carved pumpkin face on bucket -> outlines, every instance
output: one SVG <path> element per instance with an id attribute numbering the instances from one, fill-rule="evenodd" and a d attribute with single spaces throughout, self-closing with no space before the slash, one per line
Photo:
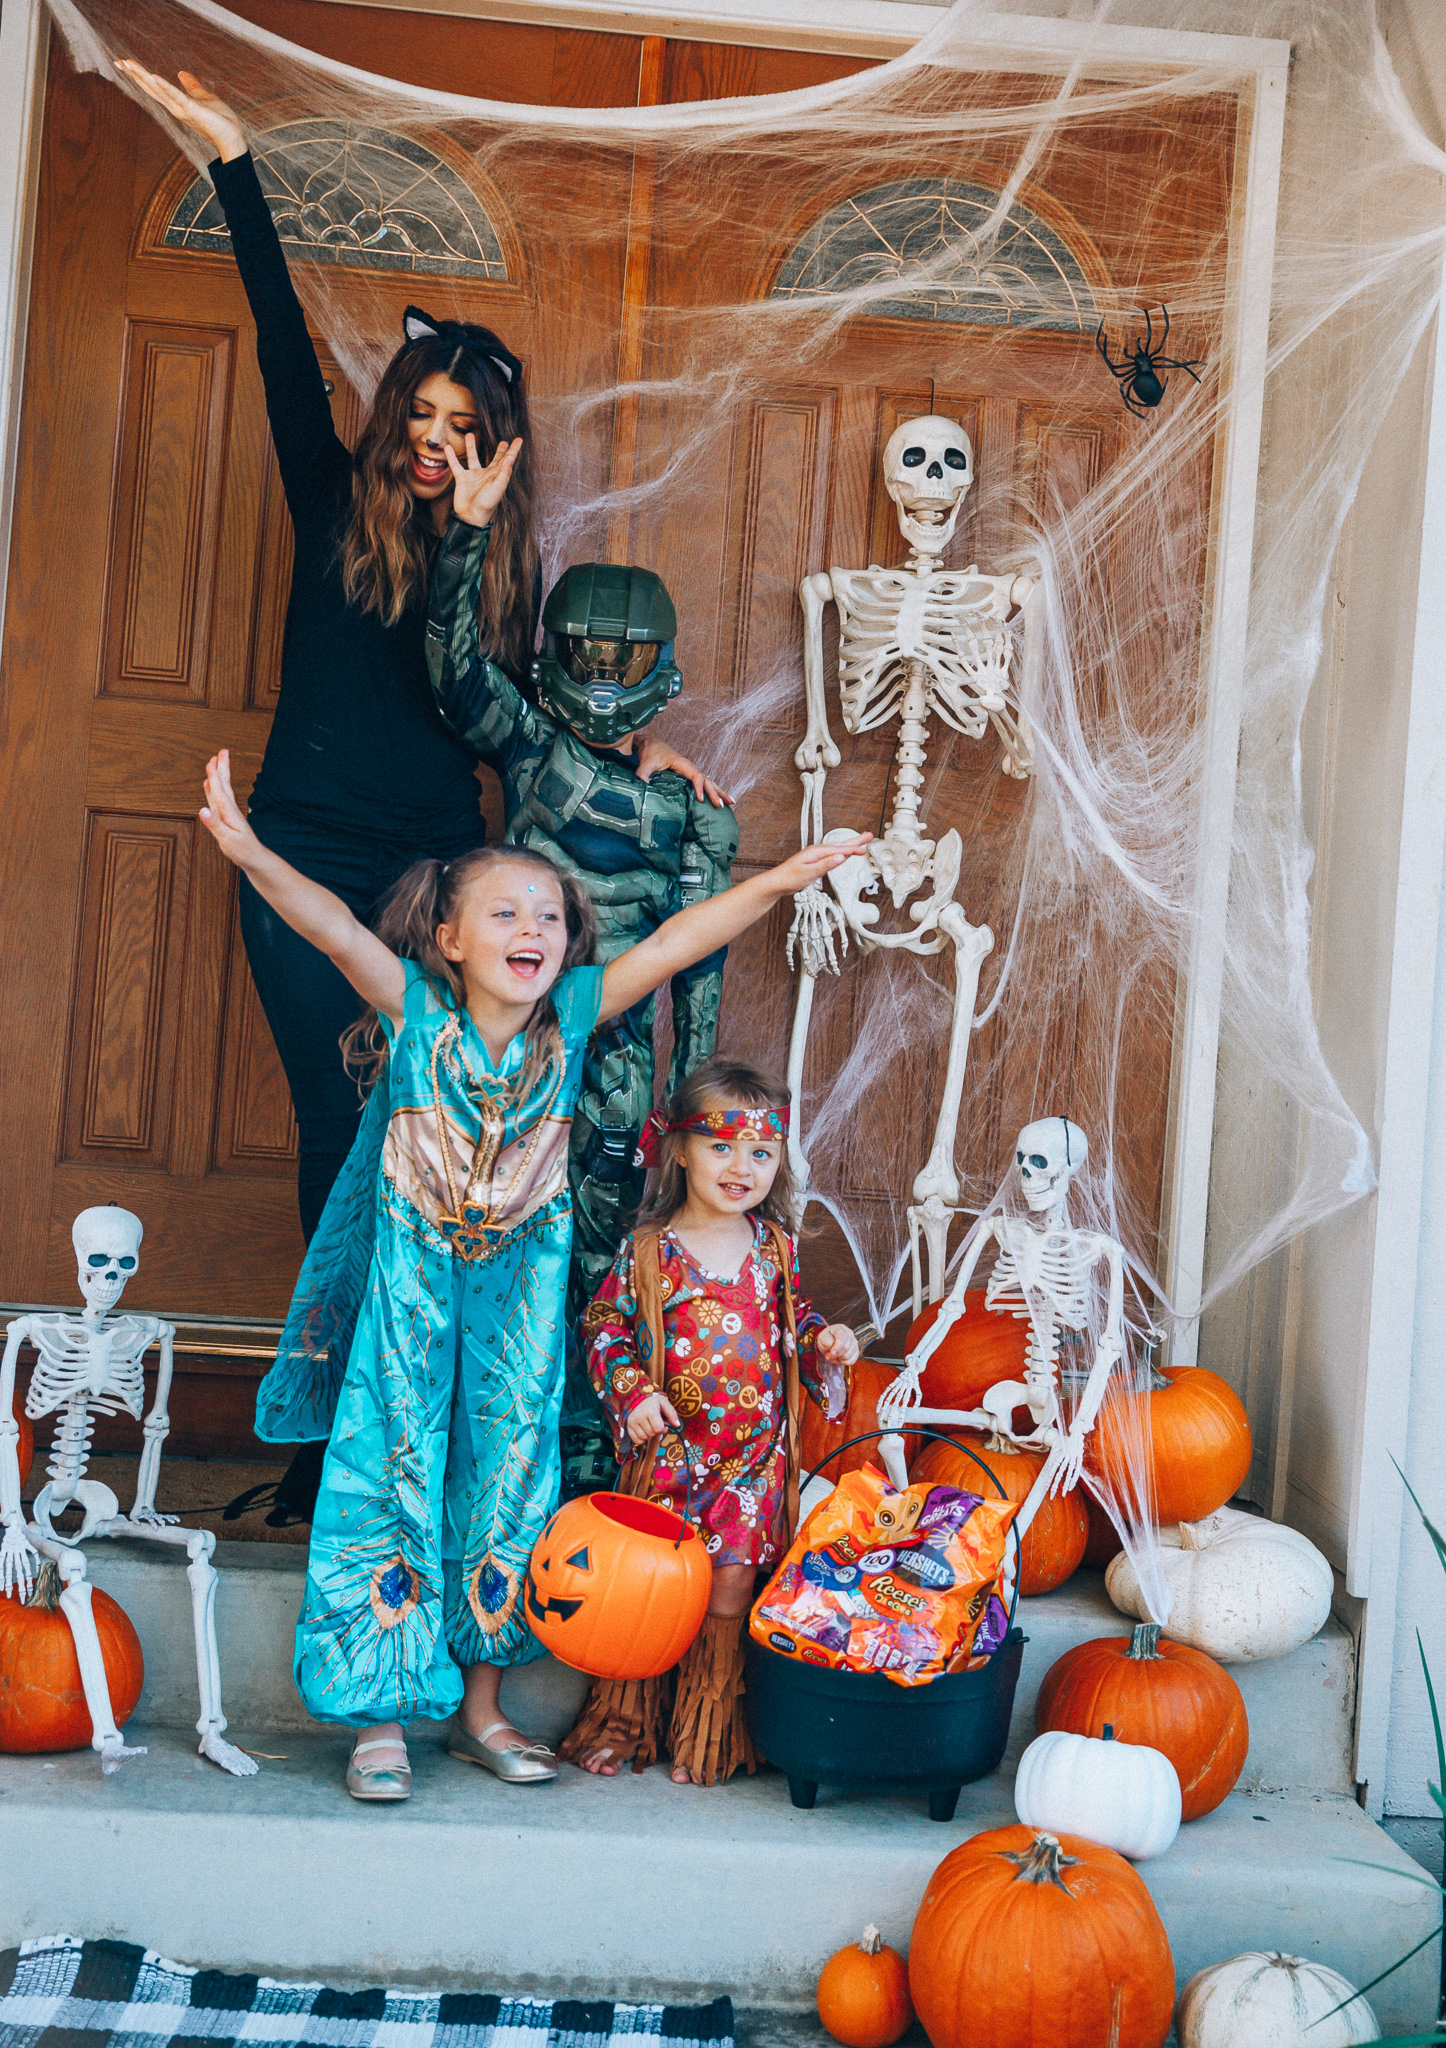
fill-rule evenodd
<path id="1" fill-rule="evenodd" d="M 677 1662 L 697 1634 L 707 1610 L 712 1584 L 711 1563 L 699 1535 L 680 1517 L 650 1501 L 598 1492 L 567 1503 L 552 1517 L 534 1549 L 527 1578 L 526 1615 L 534 1634 L 560 1661 L 597 1678 L 640 1679 L 659 1675 Z"/>

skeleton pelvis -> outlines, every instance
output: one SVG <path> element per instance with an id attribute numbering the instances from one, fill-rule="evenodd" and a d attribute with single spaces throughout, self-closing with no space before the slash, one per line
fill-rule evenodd
<path id="1" fill-rule="evenodd" d="M 872 842 L 865 852 L 847 859 L 827 877 L 848 924 L 864 945 L 936 953 L 943 943 L 937 929 L 942 910 L 953 900 L 962 861 L 962 841 L 957 831 L 949 831 L 937 842 L 882 839 Z M 913 930 L 881 934 L 873 930 L 881 914 L 878 905 L 863 899 L 874 896 L 882 879 L 898 906 L 927 884 L 932 891 L 924 901 L 911 904 L 908 912 Z M 825 834 L 825 843 L 854 837 L 850 831 L 840 827 Z"/>
<path id="2" fill-rule="evenodd" d="M 49 1483 L 35 1499 L 32 1512 L 35 1521 L 47 1536 L 60 1543 L 72 1546 L 85 1540 L 98 1526 L 119 1517 L 120 1511 L 117 1495 L 101 1481 L 82 1479 L 74 1483 L 66 1497 L 59 1497 L 57 1488 Z M 77 1531 L 67 1533 L 55 1530 L 49 1517 L 76 1505 L 83 1510 L 83 1523 Z"/>

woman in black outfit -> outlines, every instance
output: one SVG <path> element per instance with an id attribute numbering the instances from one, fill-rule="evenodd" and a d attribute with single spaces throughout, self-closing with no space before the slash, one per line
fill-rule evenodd
<path id="1" fill-rule="evenodd" d="M 515 678 L 525 676 L 536 633 L 538 558 L 533 532 L 528 416 L 520 363 L 488 329 L 407 312 L 405 341 L 385 370 L 354 455 L 336 436 L 324 381 L 239 119 L 188 72 L 177 86 L 131 61 L 120 62 L 124 77 L 217 151 L 207 169 L 222 205 L 253 318 L 270 428 L 296 540 L 277 709 L 249 811 L 257 836 L 302 872 L 333 890 L 363 919 L 402 871 L 421 857 L 449 860 L 484 841 L 472 755 L 451 733 L 436 711 L 423 653 L 431 554 L 450 517 L 453 481 L 447 448 L 466 466 L 468 437 L 485 452 L 493 531 L 481 595 L 484 645 Z M 355 1079 L 344 1068 L 338 1040 L 359 1014 L 354 990 L 329 960 L 285 925 L 242 877 L 239 918 L 250 968 L 288 1079 L 298 1125 L 300 1221 L 308 1243 L 355 1135 L 362 1105 Z M 306 1445 L 277 1491 L 273 1522 L 295 1510 L 309 1520 L 324 1445 Z M 702 787 L 696 769 L 659 742 L 639 747 L 640 776 L 671 766 Z"/>

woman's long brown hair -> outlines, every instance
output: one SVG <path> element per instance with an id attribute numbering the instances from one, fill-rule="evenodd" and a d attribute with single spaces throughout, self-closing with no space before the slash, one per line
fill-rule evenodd
<path id="1" fill-rule="evenodd" d="M 432 858 L 412 864 L 383 896 L 372 929 L 395 954 L 418 963 L 446 1007 L 461 1009 L 466 993 L 461 967 L 443 954 L 436 938 L 439 925 L 453 923 L 467 891 L 487 867 L 503 863 L 541 868 L 558 883 L 563 903 L 567 941 L 560 973 L 595 961 L 597 934 L 591 903 L 581 885 L 539 851 L 505 844 L 488 844 L 444 864 Z M 514 1102 L 525 1102 L 561 1054 L 561 1034 L 551 993 L 538 1000 L 527 1026 L 523 1063 L 508 1088 Z M 365 1094 L 375 1084 L 388 1060 L 388 1044 L 373 1006 L 339 1040 L 346 1065 Z"/>
<path id="2" fill-rule="evenodd" d="M 786 1082 L 747 1061 L 717 1055 L 692 1070 L 669 1098 L 664 1111 L 670 1123 L 685 1123 L 709 1111 L 741 1109 L 783 1109 L 792 1101 Z M 663 1138 L 657 1181 L 639 1219 L 639 1226 L 665 1226 L 683 1210 L 688 1193 L 685 1159 L 686 1135 L 670 1131 Z M 785 1142 L 782 1148 L 777 1173 L 767 1196 L 751 1212 L 795 1235 L 800 1234 L 799 1194 Z"/>
<path id="3" fill-rule="evenodd" d="M 479 632 L 485 652 L 518 680 L 525 679 L 533 650 L 533 599 L 539 557 L 533 533 L 534 498 L 528 408 L 519 368 L 510 380 L 486 348 L 503 348 L 488 329 L 468 326 L 466 344 L 431 334 L 403 344 L 386 368 L 353 455 L 352 514 L 340 546 L 341 577 L 348 601 L 394 625 L 410 603 L 425 592 L 430 570 L 430 505 L 415 499 L 406 479 L 411 447 L 407 424 L 414 395 L 424 379 L 437 372 L 470 391 L 479 419 L 477 442 L 480 460 L 488 462 L 498 446 L 520 437 L 523 443 L 504 496 L 494 512 L 479 599 Z"/>

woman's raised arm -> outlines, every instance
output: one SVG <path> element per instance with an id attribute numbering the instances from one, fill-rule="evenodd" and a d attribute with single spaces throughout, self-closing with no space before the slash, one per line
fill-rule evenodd
<path id="1" fill-rule="evenodd" d="M 228 751 L 223 749 L 207 763 L 205 781 L 206 804 L 198 815 L 226 857 L 242 870 L 262 897 L 301 936 L 328 956 L 366 1002 L 400 1028 L 405 990 L 405 972 L 401 960 L 369 930 L 337 895 L 301 874 L 259 841 L 241 810 L 232 790 Z"/>
<path id="2" fill-rule="evenodd" d="M 117 69 L 129 84 L 216 150 L 209 170 L 230 231 L 233 252 L 257 330 L 257 356 L 265 388 L 268 419 L 288 505 L 298 526 L 312 509 L 330 518 L 341 477 L 350 473 L 350 454 L 335 432 L 327 390 L 270 211 L 258 180 L 242 125 L 234 110 L 189 72 L 179 72 L 179 86 L 128 59 L 117 61 Z"/>

